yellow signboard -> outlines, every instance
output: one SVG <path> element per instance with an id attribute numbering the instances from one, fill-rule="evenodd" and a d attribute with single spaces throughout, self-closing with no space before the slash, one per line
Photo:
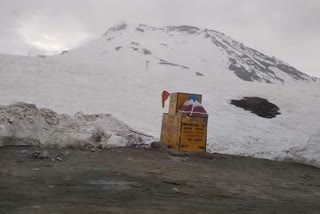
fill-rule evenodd
<path id="1" fill-rule="evenodd" d="M 186 151 L 205 152 L 206 150 L 207 128 L 207 118 L 197 118 L 184 116 L 182 117 L 181 128 L 180 149 L 180 151 Z"/>
<path id="2" fill-rule="evenodd" d="M 160 141 L 164 144 L 173 149 L 181 151 L 185 151 L 205 152 L 206 150 L 207 126 L 207 122 L 208 118 L 200 118 L 190 117 L 183 115 L 174 115 L 165 113 L 163 116 L 161 135 Z"/>

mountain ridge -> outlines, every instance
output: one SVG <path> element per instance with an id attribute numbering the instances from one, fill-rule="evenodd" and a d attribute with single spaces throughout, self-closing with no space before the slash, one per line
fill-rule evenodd
<path id="1" fill-rule="evenodd" d="M 124 22 L 120 22 L 107 30 L 97 41 L 104 40 L 106 44 L 98 44 L 107 47 L 109 43 L 117 43 L 117 47 L 109 46 L 119 52 L 126 45 L 120 37 L 126 37 L 125 41 L 131 40 L 131 48 L 135 51 L 140 51 L 144 56 L 152 55 L 159 60 L 158 64 L 175 66 L 185 69 L 198 69 L 190 65 L 190 60 L 182 60 L 188 63 L 179 63 L 169 59 L 164 59 L 167 53 L 162 52 L 162 56 L 154 55 L 152 49 L 160 49 L 164 47 L 169 47 L 167 40 L 174 38 L 175 42 L 171 42 L 170 51 L 174 48 L 179 48 L 179 44 L 186 41 L 192 46 L 183 53 L 191 56 L 188 58 L 199 57 L 191 52 L 193 52 L 192 48 L 197 49 L 195 44 L 193 48 L 193 39 L 199 40 L 203 43 L 207 44 L 201 48 L 209 48 L 209 45 L 213 46 L 216 50 L 220 51 L 220 55 L 225 57 L 217 56 L 223 59 L 226 66 L 226 70 L 231 72 L 239 78 L 245 81 L 254 82 L 260 82 L 278 84 L 283 84 L 287 82 L 314 82 L 318 79 L 302 72 L 285 62 L 275 57 L 270 57 L 233 39 L 223 33 L 214 30 L 186 25 L 175 26 L 155 27 L 142 24 L 131 24 Z M 145 46 L 139 50 L 139 45 L 144 43 L 144 39 L 153 41 L 152 47 Z M 210 60 L 210 51 L 205 52 L 202 57 L 204 62 Z M 94 41 L 91 45 L 95 46 Z M 159 45 L 156 48 L 155 44 Z M 201 50 L 196 51 L 201 53 Z M 135 38 L 130 39 L 131 36 Z"/>

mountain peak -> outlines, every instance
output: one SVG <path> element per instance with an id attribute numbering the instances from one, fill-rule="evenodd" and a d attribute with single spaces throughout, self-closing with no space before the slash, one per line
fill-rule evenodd
<path id="1" fill-rule="evenodd" d="M 110 28 L 104 33 L 102 38 L 90 45 L 90 53 L 98 52 L 110 55 L 115 54 L 122 54 L 123 59 L 130 58 L 134 55 L 138 54 L 146 61 L 153 61 L 163 66 L 172 66 L 178 69 L 193 70 L 199 73 L 198 70 L 203 70 L 202 74 L 208 73 L 211 68 L 231 72 L 239 78 L 245 81 L 283 84 L 286 82 L 313 82 L 317 79 L 301 72 L 292 66 L 274 57 L 270 57 L 237 41 L 222 33 L 211 29 L 195 27 L 196 26 L 185 25 L 158 27 L 154 27 L 142 24 L 119 22 Z"/>

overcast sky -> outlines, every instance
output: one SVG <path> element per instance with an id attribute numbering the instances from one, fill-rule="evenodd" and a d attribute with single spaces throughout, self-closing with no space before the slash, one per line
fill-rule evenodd
<path id="1" fill-rule="evenodd" d="M 29 53 L 40 54 L 38 53 L 49 54 L 60 52 L 65 49 L 71 49 L 101 35 L 111 26 L 121 21 L 136 23 L 142 23 L 156 26 L 175 25 L 187 24 L 217 30 L 226 34 L 239 41 L 268 55 L 277 57 L 291 64 L 303 72 L 320 77 L 320 60 L 319 56 L 320 42 L 320 0 L 315 0 L 0 0 L 0 53 L 25 55 Z"/>

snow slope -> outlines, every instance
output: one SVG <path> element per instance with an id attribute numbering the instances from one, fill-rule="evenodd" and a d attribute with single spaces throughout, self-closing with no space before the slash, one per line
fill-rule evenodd
<path id="1" fill-rule="evenodd" d="M 161 109 L 160 96 L 163 89 L 172 92 L 189 92 L 203 94 L 203 104 L 209 114 L 208 143 L 209 151 L 282 160 L 288 160 L 310 164 L 320 167 L 320 146 L 319 142 L 320 122 L 320 81 L 300 72 L 289 65 L 275 58 L 268 57 L 243 45 L 216 31 L 177 27 L 155 28 L 142 25 L 130 25 L 122 23 L 110 29 L 100 38 L 62 55 L 43 58 L 36 58 L 0 55 L 0 104 L 5 105 L 15 102 L 23 102 L 34 103 L 38 106 L 48 108 L 60 113 L 73 114 L 81 110 L 87 114 L 110 113 L 116 118 L 124 122 L 135 129 L 159 138 L 162 114 L 168 109 Z M 266 99 L 280 107 L 281 114 L 273 119 L 265 119 L 229 104 L 231 99 L 238 99 L 244 96 L 258 96 Z M 213 37 L 221 43 L 212 43 Z M 226 41 L 231 44 L 226 47 L 220 44 L 227 44 Z M 241 54 L 237 47 L 244 49 Z M 205 33 L 211 34 L 210 39 Z"/>

